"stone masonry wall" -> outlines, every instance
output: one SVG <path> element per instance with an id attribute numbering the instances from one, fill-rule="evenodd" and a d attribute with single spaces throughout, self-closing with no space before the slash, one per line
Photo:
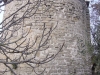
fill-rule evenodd
<path id="1" fill-rule="evenodd" d="M 28 41 L 29 39 L 34 42 L 34 40 L 37 36 L 41 36 L 41 34 L 43 30 L 43 26 L 45 23 L 47 30 L 52 26 L 55 27 L 57 24 L 57 26 L 53 32 L 52 33 L 50 37 L 52 37 L 53 38 L 49 41 L 50 47 L 47 51 L 40 52 L 38 55 L 38 57 L 42 59 L 45 55 L 47 53 L 56 53 L 57 51 L 57 47 L 61 46 L 62 45 L 64 41 L 64 46 L 62 50 L 56 57 L 56 58 L 49 62 L 50 63 L 43 64 L 41 69 L 40 70 L 41 72 L 42 68 L 46 68 L 46 70 L 43 75 L 90 75 L 91 73 L 90 55 L 88 51 L 88 47 L 87 46 L 89 42 L 90 44 L 90 34 L 89 15 L 88 15 L 89 13 L 86 5 L 84 0 L 41 0 L 41 4 L 39 5 L 38 9 L 34 15 L 29 18 L 24 19 L 24 22 L 21 22 L 20 24 L 22 28 L 17 32 L 13 34 L 13 37 L 8 41 L 12 41 L 15 40 L 21 36 L 23 32 L 24 33 L 28 33 L 29 30 L 31 26 L 31 29 L 29 35 L 26 37 Z M 26 3 L 28 1 L 26 0 L 14 0 L 14 1 L 7 5 L 5 8 L 4 19 Z M 26 65 L 21 63 L 15 71 L 18 75 L 35 75 L 32 69 Z M 27 7 L 23 9 L 16 14 L 16 18 L 18 18 L 22 16 L 28 7 Z M 20 54 L 16 55 L 18 54 L 12 55 L 9 56 L 13 58 L 20 56 L 18 55 Z M 37 0 L 30 0 L 34 3 L 31 5 L 35 5 L 35 2 L 39 1 Z M 12 75 L 11 73 L 7 73 L 3 75 Z M 34 9 L 31 14 L 33 14 L 34 13 L 36 9 Z M 12 44 L 14 45 L 10 47 L 15 47 L 15 44 Z M 38 41 L 37 44 L 35 47 L 36 48 L 38 44 Z M 7 22 L 6 20 L 5 24 Z M 26 43 L 28 42 L 27 40 Z M 13 57 L 11 56 L 13 55 Z M 30 55 L 29 57 L 31 57 Z M 9 22 L 9 19 L 8 20 Z"/>

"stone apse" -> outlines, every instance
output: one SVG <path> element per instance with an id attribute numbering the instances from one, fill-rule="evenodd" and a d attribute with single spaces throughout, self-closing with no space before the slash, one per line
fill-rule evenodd
<path id="1" fill-rule="evenodd" d="M 22 58 L 22 56 L 20 59 L 21 54 L 16 52 L 11 54 L 12 53 L 9 53 L 7 54 L 13 62 L 15 60 L 19 59 L 19 57 L 21 62 L 25 57 L 25 60 L 30 58 L 34 56 L 35 54 L 35 59 L 36 61 L 40 60 L 39 61 L 47 57 L 55 55 L 54 59 L 47 63 L 42 64 L 38 67 L 36 67 L 34 71 L 28 64 L 35 66 L 39 64 L 24 63 L 18 64 L 16 69 L 13 69 L 14 65 L 10 65 L 10 66 L 17 75 L 37 75 L 35 74 L 44 75 L 89 75 L 91 74 L 91 70 L 90 55 L 88 45 L 90 42 L 90 28 L 89 15 L 89 11 L 87 6 L 85 0 L 30 0 L 29 5 L 27 5 L 28 0 L 13 0 L 13 1 L 5 6 L 4 20 L 5 19 L 3 26 L 5 27 L 12 24 L 14 26 L 8 27 L 8 29 L 1 35 L 6 35 L 7 32 L 9 34 L 5 37 L 8 38 L 11 36 L 10 39 L 6 39 L 8 40 L 3 43 L 7 43 L 11 42 L 12 43 L 7 45 L 11 48 L 17 49 L 20 51 L 24 49 L 27 46 L 31 46 L 32 43 L 37 39 L 36 43 L 35 44 L 29 51 L 30 52 L 32 52 L 32 53 L 26 57 L 23 54 L 23 59 Z M 36 51 L 36 53 L 34 53 L 33 54 L 32 50 L 37 50 L 41 43 L 47 40 L 45 39 L 49 40 L 39 49 L 42 51 Z M 4 75 L 13 75 L 13 73 L 11 72 L 6 72 L 8 73 L 4 73 Z M 25 37 L 19 41 L 15 42 L 17 39 L 21 37 L 21 36 Z M 0 70 L 3 68 L 5 69 L 5 66 L 1 65 Z M 6 57 L 1 54 L 1 57 L 4 58 Z M 21 44 L 24 39 L 26 41 L 22 44 Z M 42 37 L 43 35 L 44 34 L 47 36 L 43 37 Z M 62 46 L 63 44 L 63 47 L 60 51 L 60 49 Z M 12 16 L 8 17 L 10 16 L 8 15 L 14 15 Z M 48 35 L 50 37 L 47 39 Z M 58 50 L 60 52 L 57 54 Z M 42 39 L 42 41 L 41 42 L 41 37 Z M 43 49 L 48 48 L 45 50 Z M 43 73 L 40 72 L 44 71 Z M 18 47 L 18 48 L 16 47 L 17 45 Z M 41 50 L 42 48 L 43 50 L 43 51 Z M 21 45 L 23 46 L 18 46 Z M 25 5 L 26 3 L 26 7 Z M 51 32 L 50 30 L 51 28 Z"/>

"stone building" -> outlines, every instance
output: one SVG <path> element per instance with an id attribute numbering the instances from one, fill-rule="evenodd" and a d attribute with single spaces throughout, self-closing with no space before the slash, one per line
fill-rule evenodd
<path id="1" fill-rule="evenodd" d="M 6 38 L 10 36 L 12 36 L 11 38 L 6 41 L 6 43 L 15 41 L 23 35 L 23 36 L 27 35 L 24 39 L 26 39 L 24 44 L 22 45 L 23 47 L 18 48 L 18 49 L 22 50 L 23 48 L 28 43 L 34 42 L 34 41 L 38 35 L 38 37 L 42 36 L 44 28 L 44 24 L 46 29 L 44 33 L 49 33 L 49 31 L 51 27 L 54 28 L 54 29 L 50 35 L 50 39 L 51 38 L 48 42 L 47 47 L 49 43 L 49 48 L 45 51 L 38 52 L 36 55 L 36 59 L 39 60 L 43 59 L 48 54 L 56 54 L 63 43 L 64 43 L 64 45 L 62 49 L 53 60 L 49 62 L 42 65 L 36 69 L 37 72 L 35 73 L 40 73 L 45 67 L 46 69 L 43 74 L 39 74 L 42 75 L 90 75 L 91 73 L 91 66 L 89 49 L 90 39 L 90 30 L 89 13 L 88 8 L 86 4 L 85 0 L 30 0 L 29 4 L 27 6 L 27 1 L 29 0 L 13 0 L 13 1 L 5 6 L 5 10 L 4 17 L 5 21 L 4 22 L 5 30 L 6 28 L 6 27 L 12 24 L 13 26 L 10 28 L 9 26 L 7 30 L 8 32 L 8 34 Z M 35 74 L 32 68 L 26 64 L 24 63 L 22 64 L 18 64 L 16 69 L 13 69 L 16 74 L 17 72 L 17 75 L 35 75 Z M 8 54 L 8 55 L 12 60 L 15 59 L 19 58 L 20 54 L 16 53 L 12 54 Z M 30 51 L 30 53 L 32 49 L 37 49 L 38 46 L 41 38 L 38 38 L 38 40 L 35 45 Z M 17 45 L 16 44 L 16 42 L 15 42 L 8 46 L 11 48 L 16 48 Z M 3 75 L 13 75 L 13 73 L 12 72 L 8 72 Z M 21 40 L 17 42 L 19 45 L 22 43 L 22 40 Z M 27 56 L 27 58 L 25 59 L 32 57 L 32 53 L 31 55 Z M 45 39 L 49 36 L 46 36 L 42 42 L 46 40 Z M 8 15 L 14 15 L 12 16 L 8 17 L 10 16 Z M 21 10 L 18 9 L 21 8 Z M 44 49 L 43 46 L 42 49 Z M 13 13 L 16 12 L 15 14 Z"/>

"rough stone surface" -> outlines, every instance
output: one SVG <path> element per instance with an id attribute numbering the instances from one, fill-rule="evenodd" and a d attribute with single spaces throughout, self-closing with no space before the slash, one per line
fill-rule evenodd
<path id="1" fill-rule="evenodd" d="M 84 0 L 46 0 L 48 1 L 46 4 L 51 6 L 50 9 L 44 5 L 40 5 L 37 11 L 37 12 L 38 13 L 33 16 L 29 18 L 25 19 L 24 24 L 22 22 L 21 24 L 23 27 L 23 29 L 19 31 L 15 34 L 13 34 L 13 40 L 15 40 L 15 38 L 19 37 L 23 31 L 24 31 L 26 34 L 29 29 L 29 28 L 32 24 L 32 27 L 30 33 L 27 37 L 28 40 L 30 38 L 33 42 L 36 37 L 36 36 L 40 36 L 43 29 L 43 25 L 45 24 L 48 29 L 52 26 L 56 26 L 57 24 L 57 27 L 53 32 L 51 35 L 52 39 L 50 41 L 50 47 L 47 53 L 49 52 L 53 53 L 57 52 L 57 49 L 53 47 L 57 46 L 58 47 L 64 42 L 65 44 L 62 51 L 57 55 L 55 59 L 54 59 L 50 62 L 43 65 L 46 70 L 43 75 L 90 75 L 91 73 L 90 55 L 89 54 L 87 45 L 90 41 L 90 32 L 89 15 L 88 8 L 87 8 Z M 8 16 L 13 13 L 17 9 L 26 3 L 26 0 L 15 0 L 8 5 L 5 8 L 4 18 Z M 18 65 L 18 69 L 14 71 L 16 71 L 18 75 L 35 75 L 32 69 L 24 64 L 20 64 L 22 65 Z M 21 16 L 25 10 L 24 8 L 23 10 L 19 11 L 17 17 Z M 45 57 L 46 52 L 42 52 L 37 56 L 42 57 L 40 56 Z M 47 9 L 48 9 L 45 13 L 41 14 L 37 14 L 45 11 Z M 4 75 L 10 75 L 12 74 L 8 73 Z M 42 4 L 46 1 L 44 0 L 41 1 L 43 2 Z M 14 57 L 17 57 L 17 55 L 14 55 Z M 37 0 L 31 0 L 34 1 L 39 1 Z M 31 11 L 34 13 L 35 10 Z M 34 2 L 33 6 L 35 4 Z M 0 68 L 1 70 L 1 65 Z"/>

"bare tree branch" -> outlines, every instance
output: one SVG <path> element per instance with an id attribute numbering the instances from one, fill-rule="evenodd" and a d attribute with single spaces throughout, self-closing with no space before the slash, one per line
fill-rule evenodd
<path id="1" fill-rule="evenodd" d="M 44 68 L 41 73 L 38 73 L 36 70 L 36 68 L 38 68 L 42 65 L 49 62 L 55 58 L 59 53 L 62 49 L 64 45 L 64 43 L 60 44 L 60 46 L 58 46 L 56 53 L 54 53 L 50 54 L 49 52 L 50 44 L 50 40 L 52 40 L 52 34 L 55 30 L 57 27 L 58 23 L 58 21 L 56 26 L 51 25 L 51 27 L 47 28 L 46 25 L 45 21 L 44 24 L 41 26 L 42 30 L 38 36 L 33 34 L 36 37 L 34 38 L 33 39 L 31 35 L 30 37 L 30 33 L 33 29 L 32 30 L 33 25 L 32 24 L 25 26 L 25 19 L 28 19 L 32 17 L 37 14 L 41 14 L 42 15 L 49 11 L 52 6 L 53 6 L 53 2 L 52 1 L 38 0 L 34 1 L 28 0 L 26 0 L 26 3 L 20 7 L 14 12 L 3 20 L 0 24 L 1 26 L 2 24 L 2 30 L 0 32 L 1 37 L 0 38 L 0 55 L 4 57 L 5 58 L 0 58 L 0 64 L 4 64 L 7 69 L 4 70 L 6 71 L 0 71 L 1 74 L 3 74 L 9 71 L 9 70 L 15 75 L 17 75 L 12 66 L 14 66 L 17 68 L 17 65 L 21 64 L 25 64 L 31 67 L 33 70 L 37 75 L 41 75 L 45 70 Z M 38 58 L 38 53 L 41 53 L 46 51 L 48 51 L 48 53 L 41 59 L 39 56 Z M 5 2 L 1 5 L 0 6 L 1 7 L 5 5 L 9 4 L 14 1 L 12 0 L 8 0 L 5 4 Z M 45 6 L 45 8 L 42 12 L 38 12 L 41 6 Z M 23 9 L 24 11 L 20 16 L 20 13 Z M 28 28 L 27 32 L 26 30 L 25 32 L 25 28 Z M 14 57 L 14 55 L 19 55 L 16 57 Z M 2 8 L 1 11 L 3 11 Z M 16 36 L 13 35 L 17 34 L 16 35 Z M 11 66 L 8 65 L 13 65 Z M 33 65 L 34 63 L 34 67 Z M 48 3 L 50 4 L 47 4 Z"/>

